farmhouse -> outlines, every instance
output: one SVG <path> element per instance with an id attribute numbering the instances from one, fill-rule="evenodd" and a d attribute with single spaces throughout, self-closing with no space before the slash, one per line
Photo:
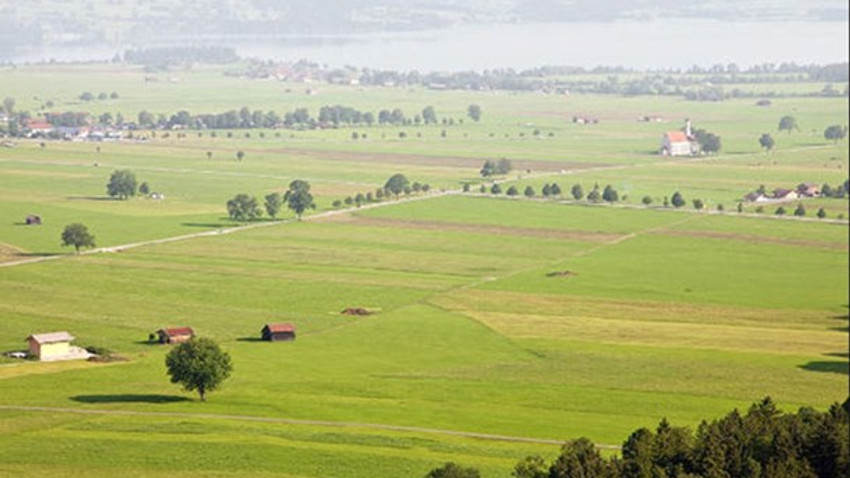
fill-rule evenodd
<path id="1" fill-rule="evenodd" d="M 800 194 L 797 193 L 797 191 L 785 189 L 776 189 L 774 192 L 773 198 L 777 200 L 792 200 L 800 198 Z"/>
<path id="2" fill-rule="evenodd" d="M 270 341 L 288 341 L 295 340 L 295 326 L 290 323 L 279 323 L 277 324 L 266 324 L 261 331 L 263 340 Z"/>
<path id="3" fill-rule="evenodd" d="M 66 331 L 56 332 L 30 335 L 27 339 L 29 350 L 29 354 L 43 361 L 59 360 L 71 358 L 76 358 L 75 356 L 80 350 L 76 347 L 72 347 L 71 343 L 75 338 Z"/>
<path id="4" fill-rule="evenodd" d="M 818 197 L 821 195 L 820 188 L 817 184 L 811 183 L 806 183 L 800 185 L 797 190 L 798 194 L 803 197 L 810 197 L 808 198 Z"/>
<path id="5" fill-rule="evenodd" d="M 663 135 L 662 142 L 660 150 L 660 154 L 664 156 L 689 156 L 696 155 L 699 151 L 699 145 L 695 138 L 692 134 L 690 121 L 686 121 L 685 131 L 669 131 Z"/>
<path id="6" fill-rule="evenodd" d="M 192 328 L 188 327 L 178 327 L 176 328 L 166 328 L 158 330 L 156 333 L 158 337 L 158 343 L 165 344 L 182 343 L 187 341 L 194 337 L 194 332 Z"/>

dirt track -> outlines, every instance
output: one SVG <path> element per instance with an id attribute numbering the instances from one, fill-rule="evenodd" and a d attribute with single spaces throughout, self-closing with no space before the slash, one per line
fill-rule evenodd
<path id="1" fill-rule="evenodd" d="M 464 437 L 484 440 L 559 445 L 563 445 L 564 440 L 510 436 L 422 427 L 353 422 L 317 420 L 291 419 L 259 416 L 214 414 L 184 413 L 172 412 L 151 412 L 73 408 L 0 405 L 0 410 L 54 413 L 67 413 L 89 415 L 105 415 L 138 416 L 193 419 L 212 419 L 283 424 L 288 425 L 302 425 L 338 428 L 361 428 L 392 431 L 420 433 Z M 601 444 L 597 444 L 597 448 L 619 450 L 618 446 Z"/>
<path id="2" fill-rule="evenodd" d="M 743 241 L 753 243 L 773 244 L 795 246 L 811 247 L 838 250 L 848 250 L 848 246 L 844 244 L 819 241 L 812 241 L 761 236 L 711 231 L 679 230 L 662 229 L 651 232 L 654 234 L 690 237 L 719 239 Z"/>

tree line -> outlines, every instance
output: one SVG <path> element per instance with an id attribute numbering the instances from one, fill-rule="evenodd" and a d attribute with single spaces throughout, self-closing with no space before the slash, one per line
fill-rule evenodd
<path id="1" fill-rule="evenodd" d="M 753 405 L 743 414 L 736 409 L 719 419 L 701 422 L 695 433 L 688 428 L 673 426 L 664 418 L 653 431 L 644 427 L 636 430 L 623 442 L 621 455 L 606 458 L 591 440 L 584 438 L 567 441 L 555 459 L 549 462 L 539 456 L 527 456 L 515 465 L 512 475 L 516 478 L 842 478 L 850 476 L 850 398 L 842 404 L 834 403 L 825 413 L 805 406 L 794 413 L 783 413 L 769 397 Z M 448 463 L 430 471 L 425 478 L 481 478 L 478 469 Z"/>
<path id="2" fill-rule="evenodd" d="M 297 179 L 289 183 L 287 191 L 283 195 L 275 192 L 265 196 L 262 210 L 256 197 L 246 193 L 241 193 L 226 202 L 226 206 L 229 218 L 235 221 L 244 222 L 254 221 L 262 217 L 264 211 L 274 220 L 284 204 L 295 213 L 298 220 L 302 217 L 303 213 L 310 209 L 317 209 L 313 196 L 310 191 L 311 187 L 308 181 Z"/>
<path id="3" fill-rule="evenodd" d="M 377 188 L 374 192 L 359 193 L 352 195 L 340 200 L 334 200 L 332 204 L 333 208 L 339 208 L 344 206 L 354 206 L 359 207 L 365 204 L 380 202 L 392 196 L 398 199 L 400 195 L 408 196 L 418 193 L 426 193 L 431 190 L 431 186 L 426 183 L 420 183 L 416 181 L 411 182 L 404 174 L 396 173 L 389 178 L 382 187 Z"/>

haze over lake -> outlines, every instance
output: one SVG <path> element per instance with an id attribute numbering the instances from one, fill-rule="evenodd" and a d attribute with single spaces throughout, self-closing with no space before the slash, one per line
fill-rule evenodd
<path id="1" fill-rule="evenodd" d="M 236 39 L 224 37 L 186 40 L 187 44 L 207 44 L 233 46 L 241 56 L 263 59 L 288 60 L 307 59 L 334 66 L 350 65 L 380 69 L 435 71 L 444 70 L 477 70 L 508 67 L 522 69 L 548 65 L 567 65 L 589 67 L 603 65 L 636 68 L 685 68 L 695 65 L 736 63 L 741 66 L 765 63 L 794 62 L 804 64 L 848 61 L 848 21 L 800 21 L 729 22 L 715 20 L 674 19 L 669 20 L 532 24 L 466 25 L 446 29 L 404 33 L 399 32 L 316 36 L 290 35 L 273 38 Z M 18 63 L 33 62 L 106 60 L 134 45 L 116 44 L 95 44 L 83 46 L 46 46 L 32 49 L 0 50 L 0 61 Z"/>

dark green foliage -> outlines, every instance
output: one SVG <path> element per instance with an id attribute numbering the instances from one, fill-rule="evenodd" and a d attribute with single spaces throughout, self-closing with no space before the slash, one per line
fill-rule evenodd
<path id="1" fill-rule="evenodd" d="M 489 177 L 495 175 L 503 175 L 509 173 L 512 169 L 512 163 L 506 158 L 502 158 L 497 161 L 486 160 L 480 171 L 481 177 Z"/>
<path id="2" fill-rule="evenodd" d="M 795 129 L 800 130 L 796 120 L 793 116 L 787 115 L 781 118 L 778 126 L 778 130 L 781 131 L 785 130 L 789 132 Z"/>
<path id="3" fill-rule="evenodd" d="M 232 366 L 229 354 L 223 352 L 215 342 L 207 338 L 193 338 L 187 342 L 180 344 L 168 353 L 166 357 L 166 364 L 171 382 L 180 384 L 188 391 L 198 390 L 201 401 L 205 401 L 207 392 L 215 390 L 231 374 Z"/>
<path id="4" fill-rule="evenodd" d="M 227 202 L 227 206 L 228 214 L 230 218 L 237 221 L 246 222 L 259 218 L 262 214 L 256 198 L 247 194 L 243 193 L 237 195 Z"/>
<path id="5" fill-rule="evenodd" d="M 410 184 L 408 179 L 402 173 L 397 173 L 389 178 L 385 184 L 384 189 L 396 196 L 396 197 L 404 191 Z"/>
<path id="6" fill-rule="evenodd" d="M 137 183 L 136 178 L 133 172 L 129 170 L 115 170 L 111 175 L 108 184 L 106 185 L 108 195 L 112 197 L 117 197 L 121 199 L 127 199 L 127 198 L 135 195 L 137 190 Z"/>
<path id="7" fill-rule="evenodd" d="M 603 200 L 607 202 L 615 202 L 619 200 L 619 196 L 617 191 L 610 185 L 606 185 L 603 191 L 602 196 Z"/>
<path id="8" fill-rule="evenodd" d="M 527 457 L 515 466 L 513 476 L 520 478 L 602 477 L 635 478 L 837 478 L 850 476 L 850 398 L 843 406 L 836 403 L 826 413 L 803 407 L 795 414 L 782 414 L 768 397 L 750 407 L 745 416 L 734 410 L 721 419 L 700 424 L 694 436 L 687 428 L 672 426 L 663 418 L 655 432 L 642 428 L 632 433 L 622 446 L 622 459 L 603 459 L 590 441 L 584 438 L 569 442 L 562 448 L 561 455 L 549 466 L 538 456 Z"/>
<path id="9" fill-rule="evenodd" d="M 781 216 L 786 214 L 787 211 L 786 210 L 782 205 L 775 210 L 775 215 Z"/>
<path id="10" fill-rule="evenodd" d="M 722 145 L 720 136 L 702 129 L 693 130 L 693 134 L 700 147 L 701 151 L 708 154 L 720 152 Z"/>
<path id="11" fill-rule="evenodd" d="M 816 214 L 819 219 L 822 219 L 826 217 L 827 215 L 824 209 L 825 208 L 819 208 L 819 209 Z"/>
<path id="12" fill-rule="evenodd" d="M 518 190 L 515 185 L 514 187 L 513 185 L 507 189 L 506 194 L 509 196 L 516 196 L 519 194 Z"/>
<path id="13" fill-rule="evenodd" d="M 236 153 L 237 160 L 241 162 L 244 158 L 245 157 L 245 153 L 241 150 Z"/>
<path id="14" fill-rule="evenodd" d="M 775 144 L 775 141 L 770 134 L 765 133 L 760 136 L 759 141 L 760 146 L 764 149 L 768 151 L 768 152 L 772 150 Z"/>
<path id="15" fill-rule="evenodd" d="M 560 187 L 557 183 L 552 183 L 551 187 L 550 188 L 550 194 L 553 196 L 559 196 L 563 193 Z"/>
<path id="16" fill-rule="evenodd" d="M 806 215 L 806 211 L 802 203 L 801 204 L 800 202 L 794 211 L 794 216 L 801 217 Z"/>
<path id="17" fill-rule="evenodd" d="M 524 195 L 528 198 L 532 198 L 536 195 L 535 191 L 533 187 L 529 185 L 528 187 L 527 185 L 524 191 Z"/>
<path id="18" fill-rule="evenodd" d="M 684 199 L 681 194 L 677 191 L 671 196 L 670 202 L 674 207 L 679 208 L 685 205 L 686 203 Z"/>
<path id="19" fill-rule="evenodd" d="M 596 185 L 586 197 L 587 200 L 593 202 L 599 202 L 602 198 L 599 189 L 598 185 Z"/>
<path id="20" fill-rule="evenodd" d="M 78 223 L 73 223 L 66 226 L 61 234 L 62 246 L 74 246 L 76 253 L 79 253 L 80 248 L 92 248 L 96 246 L 95 241 L 95 237 L 90 233 L 85 225 Z"/>
<path id="21" fill-rule="evenodd" d="M 470 187 L 471 187 L 469 183 L 464 183 L 462 189 L 463 192 L 465 193 L 470 191 Z"/>
<path id="22" fill-rule="evenodd" d="M 642 204 L 645 204 L 643 205 L 648 206 L 652 204 L 653 200 L 651 196 L 644 196 L 642 199 Z"/>
<path id="23" fill-rule="evenodd" d="M 498 183 L 494 183 L 490 189 L 491 194 L 498 195 L 496 194 L 501 194 L 502 190 L 499 184 Z"/>
<path id="24" fill-rule="evenodd" d="M 140 194 L 147 195 L 150 193 L 150 188 L 147 182 L 142 182 L 140 185 L 138 190 Z"/>
<path id="25" fill-rule="evenodd" d="M 482 184 L 479 188 L 479 192 L 482 193 L 482 194 L 487 192 L 487 188 L 486 185 Z"/>
<path id="26" fill-rule="evenodd" d="M 271 193 L 273 194 L 266 195 L 264 204 L 266 212 L 272 219 L 275 219 L 282 205 L 283 201 L 282 196 L 278 193 Z"/>
<path id="27" fill-rule="evenodd" d="M 693 205 L 696 210 L 701 211 L 705 206 L 704 202 L 700 199 L 694 199 L 693 201 Z"/>
<path id="28" fill-rule="evenodd" d="M 480 474 L 476 468 L 466 468 L 452 462 L 448 462 L 442 466 L 431 470 L 426 476 L 426 478 L 480 478 Z"/>
<path id="29" fill-rule="evenodd" d="M 582 186 L 579 184 L 574 184 L 571 189 L 571 194 L 575 200 L 581 200 L 584 196 L 584 192 Z"/>
<path id="30" fill-rule="evenodd" d="M 829 140 L 836 142 L 846 137 L 848 130 L 846 126 L 842 127 L 838 125 L 831 125 L 824 130 L 824 137 Z"/>
<path id="31" fill-rule="evenodd" d="M 296 179 L 289 184 L 289 188 L 284 195 L 283 199 L 287 204 L 288 208 L 295 212 L 296 216 L 300 220 L 303 213 L 308 209 L 313 209 L 317 208 L 312 195 L 310 192 L 310 185 L 307 181 Z"/>
<path id="32" fill-rule="evenodd" d="M 547 197 L 551 195 L 551 187 L 547 182 L 543 187 L 541 192 L 544 197 Z"/>

